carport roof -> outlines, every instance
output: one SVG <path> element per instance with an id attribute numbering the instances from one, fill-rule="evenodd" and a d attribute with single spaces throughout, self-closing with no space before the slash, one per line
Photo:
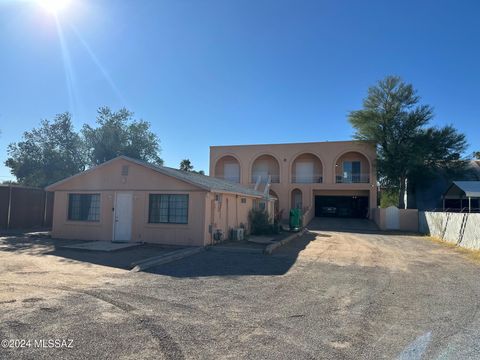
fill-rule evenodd
<path id="1" fill-rule="evenodd" d="M 467 197 L 471 197 L 480 198 L 480 181 L 454 181 L 444 194 L 445 197 L 458 196 L 456 197 L 463 195 Z"/>
<path id="2" fill-rule="evenodd" d="M 184 171 L 168 167 L 158 166 L 136 159 L 125 156 L 119 156 L 102 164 L 81 173 L 77 174 L 46 187 L 46 191 L 53 191 L 54 187 L 72 178 L 92 171 L 108 163 L 121 159 L 131 162 L 141 166 L 146 167 L 163 174 L 191 184 L 206 190 L 213 192 L 230 193 L 259 198 L 263 198 L 264 194 L 263 193 L 236 183 L 196 173 Z"/>

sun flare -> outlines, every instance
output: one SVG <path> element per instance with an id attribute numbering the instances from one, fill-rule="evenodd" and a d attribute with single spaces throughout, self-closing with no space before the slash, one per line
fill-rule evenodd
<path id="1" fill-rule="evenodd" d="M 57 14 L 67 8 L 71 1 L 72 0 L 37 0 L 44 9 L 53 14 Z"/>

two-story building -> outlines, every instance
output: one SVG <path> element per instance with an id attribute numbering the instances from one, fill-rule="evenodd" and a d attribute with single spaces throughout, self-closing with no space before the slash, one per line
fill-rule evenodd
<path id="1" fill-rule="evenodd" d="M 327 216 L 372 218 L 372 209 L 377 207 L 377 183 L 375 167 L 376 153 L 375 144 L 365 141 L 336 141 L 334 142 L 325 142 L 224 146 L 210 146 L 210 175 L 219 178 L 231 181 L 262 190 L 269 183 L 269 193 L 277 199 L 276 210 L 284 210 L 283 217 L 287 218 L 290 208 L 302 208 L 305 223 L 317 216 Z"/>

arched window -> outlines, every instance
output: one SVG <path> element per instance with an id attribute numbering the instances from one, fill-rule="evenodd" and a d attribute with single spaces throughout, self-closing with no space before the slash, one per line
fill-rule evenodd
<path id="1" fill-rule="evenodd" d="M 352 151 L 346 153 L 339 157 L 335 164 L 335 183 L 370 183 L 370 165 L 368 159 L 362 154 L 358 152 Z"/>
<path id="2" fill-rule="evenodd" d="M 238 183 L 240 183 L 240 171 L 241 171 L 239 162 L 235 157 L 228 155 L 224 156 L 218 160 L 215 166 L 215 177 L 219 178 Z"/>
<path id="3" fill-rule="evenodd" d="M 291 193 L 291 208 L 303 209 L 302 191 L 299 189 L 293 189 Z"/>
<path id="4" fill-rule="evenodd" d="M 251 172 L 251 182 L 255 183 L 259 181 L 263 183 L 267 182 L 268 178 L 270 178 L 272 183 L 279 183 L 280 179 L 280 169 L 278 161 L 274 157 L 270 155 L 261 155 L 253 162 Z"/>
<path id="5" fill-rule="evenodd" d="M 315 155 L 310 153 L 305 153 L 296 157 L 292 165 L 292 183 L 323 183 L 323 168 L 321 160 Z"/>

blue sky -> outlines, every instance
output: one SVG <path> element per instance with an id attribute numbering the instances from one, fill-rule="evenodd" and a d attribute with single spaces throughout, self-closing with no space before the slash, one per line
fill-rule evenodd
<path id="1" fill-rule="evenodd" d="M 190 158 L 196 168 L 208 170 L 209 145 L 346 140 L 351 138 L 353 131 L 347 120 L 347 112 L 360 108 L 368 87 L 388 74 L 400 75 L 417 88 L 424 102 L 434 106 L 436 115 L 434 125 L 452 124 L 467 135 L 472 150 L 480 150 L 479 108 L 480 92 L 480 1 L 427 1 L 217 0 L 71 0 L 69 6 L 57 14 L 63 36 L 63 51 L 54 16 L 33 0 L 0 0 L 0 181 L 11 177 L 4 165 L 8 143 L 20 140 L 22 133 L 38 125 L 40 120 L 68 110 L 72 112 L 77 130 L 84 123 L 94 124 L 97 107 L 107 105 L 115 109 L 125 106 L 141 118 L 149 121 L 162 142 L 162 156 L 168 166 L 177 166 L 181 159 Z"/>

